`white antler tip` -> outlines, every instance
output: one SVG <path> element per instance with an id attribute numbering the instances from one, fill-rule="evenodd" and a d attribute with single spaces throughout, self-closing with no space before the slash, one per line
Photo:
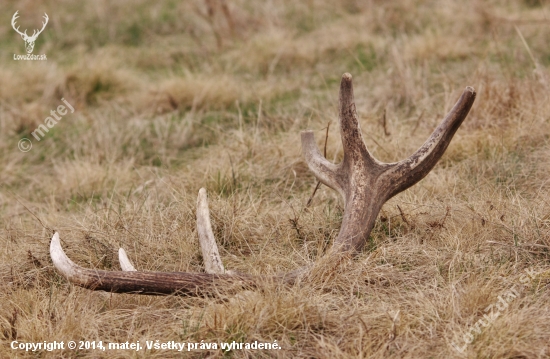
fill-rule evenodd
<path id="1" fill-rule="evenodd" d="M 199 196 L 204 197 L 208 194 L 207 193 L 205 188 L 200 188 L 199 191 Z"/>
<path id="2" fill-rule="evenodd" d="M 124 249 L 123 248 L 119 248 L 119 262 L 122 270 L 125 271 L 137 271 L 133 265 L 131 263 Z"/>
<path id="3" fill-rule="evenodd" d="M 68 278 L 74 277 L 76 273 L 75 269 L 77 267 L 67 256 L 62 249 L 58 232 L 55 232 L 51 239 L 50 248 L 50 254 L 53 263 L 57 270 L 61 273 Z"/>
<path id="4" fill-rule="evenodd" d="M 55 232 L 53 236 L 52 235 L 51 243 L 51 247 L 55 246 L 53 245 L 55 244 L 56 246 L 60 246 L 60 241 L 58 232 Z"/>

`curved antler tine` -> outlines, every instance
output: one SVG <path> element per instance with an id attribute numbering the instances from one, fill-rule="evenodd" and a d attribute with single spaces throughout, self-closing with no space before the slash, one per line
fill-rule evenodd
<path id="1" fill-rule="evenodd" d="M 85 288 L 95 290 L 102 290 L 119 293 L 151 294 L 158 295 L 165 295 L 170 294 L 195 296 L 212 294 L 219 290 L 225 291 L 245 286 L 255 286 L 255 282 L 252 277 L 243 275 L 173 272 L 147 272 L 125 271 L 111 271 L 88 269 L 78 266 L 67 257 L 60 244 L 59 235 L 56 231 L 52 238 L 50 246 L 50 255 L 57 270 L 72 283 Z"/>
<path id="2" fill-rule="evenodd" d="M 67 257 L 62 248 L 60 243 L 59 234 L 55 232 L 51 240 L 50 249 L 50 253 L 53 263 L 57 270 L 61 273 L 70 281 L 78 285 L 86 282 L 87 278 L 80 270 L 80 267 Z"/>
<path id="3" fill-rule="evenodd" d="M 422 179 L 428 174 L 443 155 L 454 135 L 468 114 L 476 98 L 476 93 L 474 88 L 467 86 L 463 93 L 457 102 L 438 127 L 434 131 L 425 143 L 412 155 L 408 158 L 397 163 L 387 174 L 392 181 L 393 185 L 389 190 L 389 198 L 398 193 L 410 187 Z"/>
<path id="4" fill-rule="evenodd" d="M 223 265 L 211 226 L 209 210 L 206 190 L 202 187 L 199 191 L 197 202 L 197 229 L 205 270 L 207 273 L 218 274 L 226 273 L 225 269 Z"/>
<path id="5" fill-rule="evenodd" d="M 344 189 L 343 184 L 338 180 L 337 173 L 340 166 L 329 162 L 321 153 L 315 141 L 314 135 L 313 131 L 302 131 L 301 135 L 302 149 L 302 153 L 309 168 L 314 174 L 316 178 L 324 184 L 332 188 L 340 193 L 345 199 Z"/>
<path id="6" fill-rule="evenodd" d="M 129 259 L 124 249 L 123 248 L 119 248 L 119 263 L 123 271 L 137 271 Z"/>

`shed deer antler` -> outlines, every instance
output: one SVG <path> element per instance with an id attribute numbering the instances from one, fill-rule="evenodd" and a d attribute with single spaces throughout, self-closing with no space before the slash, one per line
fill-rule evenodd
<path id="1" fill-rule="evenodd" d="M 322 156 L 315 142 L 312 130 L 301 133 L 303 155 L 310 169 L 320 181 L 339 192 L 345 201 L 344 213 L 340 231 L 328 255 L 357 253 L 367 241 L 381 207 L 391 197 L 415 184 L 428 174 L 442 156 L 452 138 L 472 107 L 476 94 L 473 88 L 467 87 L 453 108 L 424 144 L 408 159 L 395 163 L 381 163 L 369 153 L 363 140 L 357 117 L 354 101 L 351 75 L 346 73 L 342 77 L 339 101 L 339 119 L 344 152 L 343 161 L 336 166 Z M 166 272 L 136 272 L 122 248 L 119 252 L 119 258 L 123 272 L 84 269 L 71 261 L 62 250 L 58 233 L 53 234 L 50 251 L 54 265 L 70 282 L 89 289 L 126 293 L 200 295 L 211 294 L 222 289 L 256 285 L 258 277 L 225 271 L 218 250 L 211 227 L 205 189 L 200 189 L 197 206 L 197 227 L 206 273 Z M 306 271 L 302 269 L 270 278 L 292 284 L 300 274 Z"/>

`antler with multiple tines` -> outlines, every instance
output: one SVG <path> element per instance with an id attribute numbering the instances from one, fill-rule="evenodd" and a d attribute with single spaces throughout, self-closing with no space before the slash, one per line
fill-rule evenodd
<path id="1" fill-rule="evenodd" d="M 330 162 L 322 156 L 315 142 L 312 130 L 302 132 L 302 152 L 310 169 L 320 181 L 339 192 L 344 200 L 344 213 L 340 231 L 328 255 L 358 253 L 367 241 L 381 207 L 390 198 L 413 185 L 426 176 L 442 156 L 452 138 L 472 107 L 476 94 L 473 88 L 467 87 L 453 108 L 424 144 L 408 159 L 395 163 L 381 163 L 369 153 L 363 140 L 357 117 L 354 101 L 351 75 L 346 73 L 342 77 L 339 101 L 339 118 L 344 154 L 343 161 L 337 165 Z M 63 253 L 57 232 L 52 238 L 50 251 L 55 267 L 70 281 L 80 286 L 91 289 L 144 294 L 168 294 L 205 295 L 229 288 L 254 287 L 257 283 L 258 277 L 226 271 L 223 266 L 211 227 L 205 189 L 200 189 L 197 206 L 197 227 L 206 273 L 195 273 L 177 272 L 173 273 L 136 271 L 121 248 L 118 255 L 123 272 L 86 269 L 75 264 Z M 292 284 L 300 274 L 308 271 L 306 267 L 289 273 L 267 278 Z"/>

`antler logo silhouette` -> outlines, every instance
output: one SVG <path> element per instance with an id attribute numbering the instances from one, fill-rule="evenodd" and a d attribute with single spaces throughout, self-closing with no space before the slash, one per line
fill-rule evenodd
<path id="1" fill-rule="evenodd" d="M 45 22 L 43 22 L 43 26 L 41 30 L 34 30 L 32 36 L 28 36 L 26 33 L 27 29 L 23 33 L 19 31 L 19 27 L 16 28 L 16 21 L 18 17 L 18 11 L 16 11 L 16 12 L 13 16 L 11 22 L 12 26 L 17 33 L 21 35 L 21 36 L 25 42 L 25 45 L 27 53 L 30 54 L 32 53 L 34 48 L 35 42 L 39 34 L 43 31 L 47 24 L 49 19 L 47 14 L 44 15 Z"/>

